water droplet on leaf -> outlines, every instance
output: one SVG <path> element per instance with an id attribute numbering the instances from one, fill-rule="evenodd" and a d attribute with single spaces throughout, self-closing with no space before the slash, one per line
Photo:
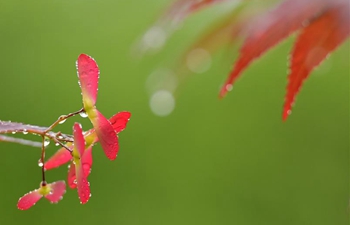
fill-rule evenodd
<path id="1" fill-rule="evenodd" d="M 233 85 L 231 84 L 227 84 L 225 88 L 226 88 L 227 91 L 231 91 L 233 89 Z"/>

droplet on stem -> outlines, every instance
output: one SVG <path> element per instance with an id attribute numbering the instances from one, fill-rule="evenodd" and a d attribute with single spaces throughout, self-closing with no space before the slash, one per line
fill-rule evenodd
<path id="1" fill-rule="evenodd" d="M 59 123 L 60 124 L 62 124 L 67 120 L 65 119 L 62 120 L 60 119 L 64 118 L 66 116 L 64 115 L 63 115 L 59 117 L 59 120 L 60 120 L 62 121 L 59 121 Z"/>
<path id="2" fill-rule="evenodd" d="M 88 117 L 87 113 L 83 111 L 84 112 L 80 112 L 79 115 L 83 118 L 84 118 Z"/>
<path id="3" fill-rule="evenodd" d="M 45 139 L 44 142 L 44 146 L 46 147 L 50 144 L 50 140 L 49 139 Z"/>
<path id="4" fill-rule="evenodd" d="M 41 159 L 38 160 L 38 165 L 39 167 L 43 167 L 44 164 L 43 163 Z"/>

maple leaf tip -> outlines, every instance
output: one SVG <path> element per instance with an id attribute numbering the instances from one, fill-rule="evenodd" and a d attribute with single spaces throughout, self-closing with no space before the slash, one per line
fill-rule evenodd
<path id="1" fill-rule="evenodd" d="M 282 117 L 282 121 L 285 122 L 286 122 L 288 118 L 291 113 L 291 109 L 286 108 L 283 110 Z"/>
<path id="2" fill-rule="evenodd" d="M 231 89 L 232 91 L 232 86 L 231 84 L 227 84 L 223 86 L 220 91 L 219 95 L 219 99 L 223 99 L 227 94 Z"/>

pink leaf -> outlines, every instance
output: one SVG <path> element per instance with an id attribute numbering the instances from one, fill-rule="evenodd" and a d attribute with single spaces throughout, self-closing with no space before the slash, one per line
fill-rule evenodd
<path id="1" fill-rule="evenodd" d="M 62 147 L 48 160 L 45 162 L 44 167 L 47 170 L 51 169 L 56 168 L 68 162 L 72 159 L 72 156 L 70 152 L 66 149 Z M 69 143 L 65 146 L 70 147 L 73 145 L 70 143 Z"/>
<path id="2" fill-rule="evenodd" d="M 92 147 L 89 148 L 84 151 L 84 153 L 82 159 L 82 164 L 85 176 L 88 177 L 91 172 L 92 162 L 93 162 L 92 155 Z"/>
<path id="3" fill-rule="evenodd" d="M 110 118 L 110 120 L 109 120 L 112 125 L 115 132 L 118 133 L 124 130 L 125 129 L 128 122 L 130 118 L 131 114 L 130 112 L 119 112 Z"/>
<path id="4" fill-rule="evenodd" d="M 83 155 L 81 163 L 82 163 L 83 168 L 85 177 L 87 178 L 91 172 L 92 162 L 92 147 L 91 147 L 87 149 L 86 149 Z M 75 189 L 77 186 L 76 173 L 75 169 L 75 165 L 72 163 L 69 168 L 68 175 L 68 184 L 70 188 Z"/>
<path id="5" fill-rule="evenodd" d="M 24 196 L 20 198 L 17 205 L 18 209 L 22 210 L 26 210 L 30 208 L 38 202 L 42 197 L 43 196 L 39 193 L 39 189 L 37 189 L 35 190 L 30 192 L 24 195 Z"/>
<path id="6" fill-rule="evenodd" d="M 83 134 L 82 128 L 80 124 L 79 123 L 75 123 L 73 128 L 74 138 L 74 149 L 75 147 L 78 151 L 80 156 L 80 159 L 84 153 L 85 145 L 85 140 Z"/>
<path id="7" fill-rule="evenodd" d="M 84 107 L 86 110 L 86 107 L 91 107 L 95 105 L 96 101 L 98 88 L 99 70 L 97 65 L 94 59 L 91 57 L 85 54 L 81 54 L 78 58 L 76 65 L 77 65 L 78 76 L 80 85 L 82 92 Z"/>
<path id="8" fill-rule="evenodd" d="M 68 186 L 73 189 L 75 189 L 77 187 L 76 172 L 75 165 L 76 164 L 72 163 L 69 165 L 68 174 L 67 180 L 68 182 Z"/>
<path id="9" fill-rule="evenodd" d="M 118 137 L 111 124 L 97 109 L 94 109 L 94 114 L 96 114 L 96 117 L 91 120 L 92 123 L 94 127 L 100 143 L 104 151 L 106 156 L 111 160 L 113 160 L 117 157 L 118 149 L 119 151 Z"/>
<path id="10" fill-rule="evenodd" d="M 56 181 L 58 182 L 54 182 L 50 184 L 50 190 L 51 188 L 50 194 L 46 195 L 45 198 L 46 198 L 52 203 L 56 203 L 62 199 L 64 194 L 65 194 L 66 190 L 66 185 L 64 181 Z"/>
<path id="11" fill-rule="evenodd" d="M 77 187 L 78 191 L 78 195 L 81 203 L 83 204 L 87 203 L 90 197 L 90 189 L 89 184 L 84 174 L 84 171 L 81 165 L 81 164 L 75 166 L 76 170 Z"/>

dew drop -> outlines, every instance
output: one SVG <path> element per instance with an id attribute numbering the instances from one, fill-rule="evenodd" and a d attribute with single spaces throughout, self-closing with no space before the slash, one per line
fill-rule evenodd
<path id="1" fill-rule="evenodd" d="M 83 118 L 89 117 L 88 116 L 86 112 L 85 112 L 80 112 L 79 115 Z"/>
<path id="2" fill-rule="evenodd" d="M 227 84 L 225 88 L 226 88 L 227 91 L 231 91 L 233 89 L 233 85 L 231 84 Z"/>
<path id="3" fill-rule="evenodd" d="M 63 124 L 66 120 L 65 118 L 63 121 L 62 119 L 59 123 L 59 124 Z"/>
<path id="4" fill-rule="evenodd" d="M 16 134 L 15 130 L 14 132 L 13 130 L 12 134 Z"/>
<path id="5" fill-rule="evenodd" d="M 25 128 L 22 132 L 24 134 L 28 134 L 28 132 Z"/>
<path id="6" fill-rule="evenodd" d="M 44 145 L 46 147 L 50 144 L 50 140 L 46 139 L 45 138 Z"/>
<path id="7" fill-rule="evenodd" d="M 40 158 L 38 161 L 38 165 L 39 167 L 43 167 L 44 164 L 43 163 Z"/>
<path id="8" fill-rule="evenodd" d="M 59 143 L 55 143 L 55 146 L 59 146 Z"/>

